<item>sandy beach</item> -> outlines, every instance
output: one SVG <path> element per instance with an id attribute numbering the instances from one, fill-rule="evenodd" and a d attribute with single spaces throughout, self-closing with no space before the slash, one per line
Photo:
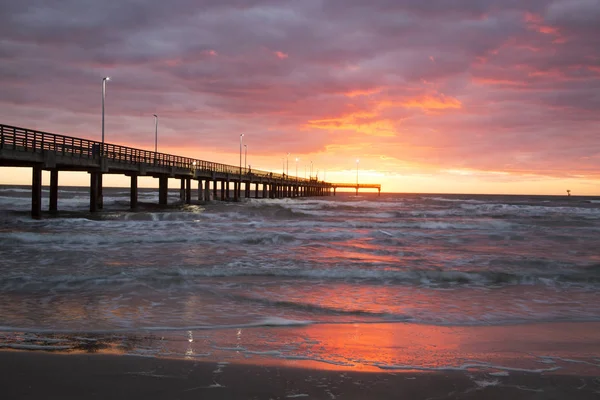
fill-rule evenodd
<path id="1" fill-rule="evenodd" d="M 54 354 L 42 352 L 2 351 L 0 355 L 0 385 L 5 399 L 199 399 L 402 399 L 597 399 L 600 392 L 600 379 L 590 376 L 514 373 L 507 376 L 496 376 L 484 373 L 402 371 L 398 372 L 362 372 L 308 369 L 279 366 L 235 364 L 97 354 Z"/>

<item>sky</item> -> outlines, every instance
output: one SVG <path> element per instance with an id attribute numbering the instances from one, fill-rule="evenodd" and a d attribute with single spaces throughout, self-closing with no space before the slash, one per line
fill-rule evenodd
<path id="1" fill-rule="evenodd" d="M 600 195 L 600 0 L 295 0 L 174 0 L 164 1 L 118 0 L 3 0 L 0 4 L 0 123 L 97 140 L 101 139 L 101 79 L 107 76 L 105 142 L 152 150 L 154 146 L 154 114 L 158 115 L 158 151 L 235 165 L 239 165 L 241 132 L 247 149 L 247 162 L 252 168 L 295 175 L 318 174 L 318 178 L 338 182 L 355 182 L 369 183 L 381 183 L 387 192 L 558 194 Z M 30 183 L 30 172 L 25 169 L 1 168 L 0 183 Z M 86 184 L 89 180 L 85 173 L 65 175 L 60 184 Z M 126 178 L 112 177 L 108 182 L 128 184 Z"/>

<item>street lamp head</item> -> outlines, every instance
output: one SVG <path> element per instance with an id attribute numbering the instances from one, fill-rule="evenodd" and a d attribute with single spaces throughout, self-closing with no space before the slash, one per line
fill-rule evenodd
<path id="1" fill-rule="evenodd" d="M 356 159 L 356 163 L 359 163 L 359 159 Z"/>
<path id="2" fill-rule="evenodd" d="M 158 118 L 157 114 L 153 114 L 154 117 Z"/>
<path id="3" fill-rule="evenodd" d="M 240 137 L 243 137 L 245 135 L 242 133 L 241 132 Z"/>
<path id="4" fill-rule="evenodd" d="M 299 160 L 299 158 L 296 158 L 295 161 L 298 162 Z"/>
<path id="5" fill-rule="evenodd" d="M 110 77 L 104 77 L 103 80 L 106 81 L 110 81 Z"/>

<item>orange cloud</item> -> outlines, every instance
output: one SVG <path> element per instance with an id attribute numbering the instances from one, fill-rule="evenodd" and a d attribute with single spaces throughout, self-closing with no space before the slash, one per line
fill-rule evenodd
<path id="1" fill-rule="evenodd" d="M 442 95 L 436 97 L 427 95 L 411 99 L 400 103 L 401 106 L 408 108 L 420 108 L 425 110 L 454 109 L 458 109 L 462 108 L 462 103 L 458 99 Z"/>
<path id="2" fill-rule="evenodd" d="M 280 51 L 276 51 L 275 54 L 279 59 L 285 59 L 289 57 L 289 55 Z"/>
<path id="3" fill-rule="evenodd" d="M 310 120 L 305 127 L 308 128 L 337 131 L 353 131 L 371 136 L 388 137 L 392 137 L 396 135 L 394 124 L 390 119 L 379 119 L 377 114 L 370 112 L 354 112 L 335 118 L 315 120 Z"/>
<path id="4" fill-rule="evenodd" d="M 545 25 L 543 18 L 539 15 L 534 14 L 530 13 L 525 13 L 524 19 L 527 24 L 529 29 L 548 35 L 560 36 L 560 31 L 555 27 L 549 25 Z M 558 37 L 552 42 L 557 43 L 564 43 L 565 39 Z"/>
<path id="5" fill-rule="evenodd" d="M 515 81 L 507 79 L 482 78 L 473 78 L 472 81 L 478 84 L 487 85 L 497 85 L 518 86 L 525 86 L 524 82 Z"/>
<path id="6" fill-rule="evenodd" d="M 348 92 L 344 93 L 344 95 L 351 98 L 353 97 L 371 95 L 379 93 L 382 90 L 378 88 L 374 89 L 360 90 L 355 90 Z"/>

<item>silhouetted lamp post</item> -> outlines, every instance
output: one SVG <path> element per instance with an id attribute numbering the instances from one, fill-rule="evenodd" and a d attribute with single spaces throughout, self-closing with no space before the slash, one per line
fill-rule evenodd
<path id="1" fill-rule="evenodd" d="M 102 141 L 101 139 L 102 143 L 101 155 L 103 155 L 104 151 L 105 131 L 105 98 L 106 86 L 106 82 L 110 80 L 110 77 L 104 77 L 102 80 Z"/>
<path id="2" fill-rule="evenodd" d="M 155 148 L 154 152 L 157 153 L 157 132 L 158 122 L 158 118 L 157 114 L 153 114 L 155 121 Z"/>
<path id="3" fill-rule="evenodd" d="M 241 180 L 242 168 L 242 144 L 244 133 L 240 134 L 240 157 L 239 161 L 240 169 L 240 178 Z"/>
<path id="4" fill-rule="evenodd" d="M 244 144 L 245 153 L 244 158 L 244 167 L 246 170 L 247 166 L 247 146 L 248 145 Z"/>

